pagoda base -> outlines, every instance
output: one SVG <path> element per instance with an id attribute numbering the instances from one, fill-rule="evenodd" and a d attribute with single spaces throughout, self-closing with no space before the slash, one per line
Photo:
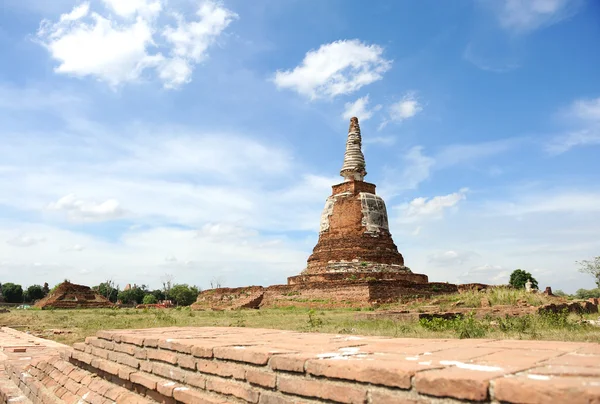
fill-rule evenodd
<path id="1" fill-rule="evenodd" d="M 329 272 L 313 274 L 307 274 L 289 277 L 288 278 L 288 285 L 328 282 L 353 281 L 375 281 L 384 280 L 389 281 L 394 280 L 409 281 L 418 284 L 428 284 L 428 279 L 427 275 L 421 274 L 415 274 L 408 271 L 371 272 L 367 271 L 363 271 L 361 272 Z"/>

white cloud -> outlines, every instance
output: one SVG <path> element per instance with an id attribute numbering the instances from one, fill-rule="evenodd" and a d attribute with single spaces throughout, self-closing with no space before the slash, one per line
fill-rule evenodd
<path id="1" fill-rule="evenodd" d="M 587 121 L 600 122 L 600 97 L 596 98 L 590 99 L 584 99 L 576 100 L 573 104 L 570 110 L 573 115 L 577 118 Z"/>
<path id="2" fill-rule="evenodd" d="M 120 205 L 118 201 L 114 199 L 109 199 L 101 203 L 87 202 L 78 198 L 72 193 L 61 198 L 57 201 L 49 204 L 48 209 L 66 212 L 69 218 L 73 220 L 90 221 L 103 221 L 117 219 L 124 216 L 126 212 Z"/>
<path id="3" fill-rule="evenodd" d="M 352 93 L 367 85 L 382 79 L 384 73 L 390 69 L 392 62 L 383 58 L 383 48 L 378 45 L 369 45 L 358 40 L 342 40 L 322 45 L 318 49 L 307 52 L 301 64 L 292 70 L 282 71 L 277 71 L 274 80 L 277 87 L 291 89 L 311 99 L 324 98 L 332 98 L 339 95 Z"/>
<path id="4" fill-rule="evenodd" d="M 429 255 L 429 261 L 438 265 L 446 266 L 447 265 L 461 265 L 479 255 L 475 253 L 470 251 L 465 251 L 447 250 L 449 251 L 439 252 L 433 253 Z"/>
<path id="5" fill-rule="evenodd" d="M 454 207 L 462 200 L 466 199 L 467 188 L 463 188 L 458 192 L 442 196 L 437 196 L 430 198 L 421 197 L 413 199 L 412 201 L 399 207 L 406 219 L 414 219 L 432 217 L 439 217 L 443 216 L 443 212 L 447 209 Z"/>
<path id="6" fill-rule="evenodd" d="M 158 14 L 162 9 L 162 5 L 160 0 L 102 0 L 105 4 L 108 7 L 118 15 L 124 17 L 132 17 L 138 14 L 144 16 L 150 16 Z"/>
<path id="7" fill-rule="evenodd" d="M 353 102 L 349 102 L 345 104 L 345 110 L 342 117 L 347 120 L 353 117 L 357 117 L 361 121 L 365 121 L 369 119 L 373 116 L 373 113 L 381 109 L 382 106 L 378 104 L 371 109 L 368 108 L 369 100 L 369 95 L 359 98 Z"/>
<path id="8" fill-rule="evenodd" d="M 190 81 L 193 64 L 199 63 L 206 58 L 207 49 L 215 42 L 218 37 L 238 15 L 214 2 L 204 2 L 197 12 L 199 21 L 186 22 L 181 14 L 177 14 L 177 28 L 167 26 L 162 34 L 171 45 L 173 58 L 160 68 L 160 75 L 166 82 L 166 87 L 175 87 Z"/>
<path id="9" fill-rule="evenodd" d="M 379 130 L 383 129 L 390 121 L 397 122 L 401 122 L 415 116 L 423 110 L 423 106 L 416 97 L 415 92 L 407 92 L 400 101 L 394 103 L 388 107 L 388 111 L 389 117 L 383 120 L 377 129 Z"/>
<path id="10" fill-rule="evenodd" d="M 70 246 L 62 248 L 62 251 L 67 252 L 80 252 L 84 250 L 85 248 L 85 247 L 79 244 L 75 244 Z"/>
<path id="11" fill-rule="evenodd" d="M 163 10 L 161 2 L 157 0 L 104 0 L 107 6 L 114 14 L 102 15 L 97 12 L 90 12 L 90 3 L 84 3 L 73 8 L 72 12 L 61 15 L 58 22 L 43 20 L 37 33 L 38 40 L 58 63 L 55 72 L 80 77 L 92 76 L 114 87 L 127 82 L 139 81 L 147 69 L 156 69 L 166 88 L 174 88 L 190 81 L 194 66 L 204 60 L 209 47 L 236 16 L 233 12 L 211 1 L 202 2 L 197 13 L 199 21 L 188 22 L 177 14 L 177 28 L 158 26 L 158 16 Z M 170 56 L 164 56 L 161 50 L 167 52 Z M 164 42 L 159 41 L 164 36 Z"/>
<path id="12" fill-rule="evenodd" d="M 417 114 L 422 111 L 423 108 L 419 101 L 415 97 L 414 93 L 409 93 L 404 96 L 402 100 L 398 102 L 391 105 L 389 109 L 390 113 L 390 118 L 395 121 L 401 121 L 413 117 Z"/>
<path id="13" fill-rule="evenodd" d="M 494 7 L 498 7 L 498 18 L 501 25 L 505 29 L 520 33 L 528 32 L 554 24 L 572 16 L 578 11 L 582 3 L 580 0 L 504 0 L 493 2 Z"/>
<path id="14" fill-rule="evenodd" d="M 575 100 L 567 110 L 565 117 L 570 121 L 570 125 L 575 129 L 554 137 L 545 145 L 545 150 L 552 155 L 558 155 L 578 146 L 585 146 L 600 145 L 600 97 L 596 98 Z"/>
<path id="15" fill-rule="evenodd" d="M 36 237 L 25 235 L 24 234 L 7 240 L 7 244 L 17 247 L 29 247 L 40 243 L 45 241 L 45 238 L 41 237 Z"/>

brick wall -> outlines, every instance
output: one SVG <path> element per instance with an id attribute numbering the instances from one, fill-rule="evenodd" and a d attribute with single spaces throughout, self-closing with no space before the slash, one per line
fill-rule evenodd
<path id="1" fill-rule="evenodd" d="M 501 402 L 506 403 L 596 403 L 600 395 L 599 374 L 600 352 L 597 344 L 578 342 L 425 339 L 407 338 L 400 339 L 229 327 L 171 328 L 101 331 L 62 353 L 62 357 L 29 357 L 18 362 L 23 366 L 8 365 L 7 370 L 12 381 L 26 397 L 14 402 L 52 403 L 149 404 L 158 402 L 166 404 L 229 403 L 278 404 L 331 402 L 348 404 L 427 403 Z M 8 397 L 5 384 L 0 380 L 0 397 Z"/>

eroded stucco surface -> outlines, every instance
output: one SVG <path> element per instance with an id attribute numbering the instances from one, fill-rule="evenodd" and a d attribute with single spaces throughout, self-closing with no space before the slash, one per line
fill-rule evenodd
<path id="1" fill-rule="evenodd" d="M 387 212 L 385 204 L 382 198 L 374 194 L 361 192 L 359 196 L 361 202 L 362 218 L 362 225 L 366 227 L 366 231 L 372 233 L 379 233 L 382 229 L 387 231 L 389 230 Z"/>

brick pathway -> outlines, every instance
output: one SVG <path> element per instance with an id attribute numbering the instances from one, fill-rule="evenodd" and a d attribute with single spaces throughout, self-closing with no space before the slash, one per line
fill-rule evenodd
<path id="1" fill-rule="evenodd" d="M 204 402 L 307 403 L 322 400 L 344 403 L 373 403 L 490 402 L 527 403 L 600 403 L 600 344 L 586 343 L 500 340 L 457 340 L 369 337 L 244 328 L 172 328 L 103 331 L 68 350 L 59 344 L 47 343 L 3 328 L 0 334 L 0 345 L 9 361 L 33 362 L 32 375 L 59 370 L 65 373 L 64 380 L 68 380 L 66 369 L 81 380 L 84 374 L 70 371 L 74 367 L 54 359 L 48 360 L 54 367 L 48 367 L 35 358 L 55 356 L 57 351 L 64 350 L 62 357 L 74 365 L 111 380 L 119 379 L 121 386 L 129 386 L 148 403 L 154 397 L 188 403 Z M 28 353 L 10 352 L 20 344 L 27 345 Z M 85 391 L 85 385 L 78 385 L 75 391 Z"/>

